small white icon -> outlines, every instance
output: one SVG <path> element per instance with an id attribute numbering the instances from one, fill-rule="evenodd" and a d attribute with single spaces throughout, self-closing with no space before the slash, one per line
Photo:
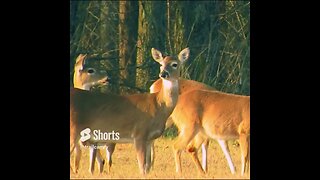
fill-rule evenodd
<path id="1" fill-rule="evenodd" d="M 90 139 L 91 135 L 90 134 L 91 132 L 90 128 L 85 128 L 87 129 L 82 130 L 80 133 L 81 136 L 80 141 L 83 142 L 88 141 L 86 140 Z"/>

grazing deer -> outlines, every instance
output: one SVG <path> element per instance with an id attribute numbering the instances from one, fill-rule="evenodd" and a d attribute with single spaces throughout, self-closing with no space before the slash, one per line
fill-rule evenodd
<path id="1" fill-rule="evenodd" d="M 108 84 L 110 79 L 106 71 L 100 68 L 96 63 L 89 60 L 85 54 L 80 54 L 76 59 L 76 63 L 75 63 L 73 80 L 74 88 L 83 89 L 83 90 L 87 90 L 89 91 L 92 87 L 97 86 L 106 85 Z M 97 157 L 96 155 L 99 165 L 100 172 L 104 171 L 103 170 L 104 161 L 101 157 L 101 155 L 99 151 L 98 150 Z M 80 148 L 76 147 L 75 152 L 76 156 L 75 161 L 75 165 L 80 163 L 76 163 L 80 161 L 81 154 L 81 152 Z M 92 174 L 94 167 L 91 162 L 90 165 L 89 170 Z M 75 168 L 74 172 L 77 173 L 79 167 L 74 166 L 76 167 Z M 91 154 L 93 153 L 90 153 L 90 158 L 91 160 L 93 158 Z M 90 152 L 94 151 L 90 148 Z"/>
<path id="2" fill-rule="evenodd" d="M 217 140 L 221 147 L 226 150 L 225 155 L 229 153 L 226 144 L 227 140 L 239 139 L 239 141 L 241 152 L 241 158 L 242 164 L 241 175 L 244 175 L 245 171 L 249 167 L 250 133 L 250 96 L 244 96 L 224 93 L 216 91 L 199 90 L 195 90 L 180 95 L 179 100 L 171 116 L 174 122 L 179 128 L 180 132 L 176 142 L 174 145 L 174 149 L 176 168 L 177 173 L 181 173 L 181 159 L 180 161 L 181 151 L 187 148 L 190 152 L 196 152 L 192 147 L 196 148 L 200 146 L 198 142 L 194 144 L 189 143 L 200 133 L 204 139 L 207 137 Z M 198 158 L 195 153 L 191 157 L 201 172 L 202 169 Z"/>
<path id="3" fill-rule="evenodd" d="M 136 149 L 139 168 L 142 175 L 148 173 L 151 165 L 151 142 L 160 136 L 164 130 L 166 121 L 172 112 L 177 102 L 179 85 L 178 81 L 179 73 L 179 68 L 182 62 L 186 61 L 189 56 L 189 49 L 187 48 L 181 51 L 177 58 L 170 56 L 162 56 L 161 52 L 153 48 L 151 49 L 153 59 L 161 64 L 159 77 L 163 80 L 162 86 L 160 92 L 149 94 L 150 93 L 121 96 L 117 95 L 86 91 L 74 88 L 70 88 L 70 155 L 76 147 L 79 148 L 79 136 L 81 131 L 87 128 L 99 130 L 103 132 L 109 132 L 114 131 L 119 133 L 120 140 L 111 140 L 97 141 L 92 138 L 82 143 L 91 145 L 104 145 L 107 143 L 133 143 Z M 96 160 L 93 157 L 93 162 Z"/>

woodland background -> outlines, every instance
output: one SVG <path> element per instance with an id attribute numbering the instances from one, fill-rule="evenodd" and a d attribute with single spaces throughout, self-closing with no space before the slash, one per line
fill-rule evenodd
<path id="1" fill-rule="evenodd" d="M 100 91 L 111 91 L 118 94 L 125 94 L 137 92 L 147 92 L 152 83 L 158 78 L 159 66 L 151 57 L 151 48 L 153 47 L 168 55 L 175 55 L 186 47 L 190 47 L 190 58 L 184 65 L 181 72 L 181 77 L 203 82 L 221 91 L 238 94 L 250 95 L 250 1 L 217 0 L 213 1 L 175 1 L 167 0 L 165 1 L 70 1 L 70 84 L 72 84 L 73 69 L 76 57 L 81 53 L 87 53 L 91 59 L 96 59 L 108 72 L 112 79 L 109 87 Z"/>

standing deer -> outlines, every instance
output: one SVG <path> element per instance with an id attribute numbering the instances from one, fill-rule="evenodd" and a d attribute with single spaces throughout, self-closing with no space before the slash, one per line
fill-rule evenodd
<path id="1" fill-rule="evenodd" d="M 199 171 L 203 172 L 198 158 L 195 153 L 195 148 L 200 146 L 201 141 L 194 144 L 189 144 L 199 133 L 204 139 L 207 137 L 217 140 L 224 151 L 225 155 L 229 153 L 225 142 L 228 140 L 238 139 L 239 141 L 241 152 L 241 175 L 243 176 L 247 168 L 249 168 L 250 132 L 250 96 L 244 96 L 224 93 L 216 91 L 199 90 L 195 90 L 180 95 L 179 100 L 171 116 L 174 122 L 180 130 L 180 132 L 176 142 L 174 145 L 174 149 L 176 168 L 177 173 L 181 173 L 181 162 L 180 158 L 182 149 L 183 151 L 186 147 L 192 153 L 192 157 Z"/>
<path id="2" fill-rule="evenodd" d="M 73 80 L 74 88 L 82 89 L 84 90 L 88 90 L 88 91 L 93 87 L 95 86 L 106 85 L 108 84 L 110 79 L 107 73 L 104 69 L 102 69 L 95 63 L 87 59 L 87 55 L 83 54 L 80 54 L 76 59 L 76 63 L 75 63 Z M 103 170 L 104 161 L 101 157 L 99 150 L 96 157 L 99 164 L 99 167 L 101 173 Z M 80 148 L 76 147 L 75 152 L 75 154 L 80 154 L 75 156 L 75 165 L 80 161 L 81 153 L 81 152 Z M 89 172 L 93 173 L 94 168 L 94 164 L 93 166 L 90 162 Z M 77 173 L 79 167 L 75 166 L 75 168 L 74 172 Z M 93 152 L 93 148 L 90 148 L 90 152 L 92 152 Z M 90 154 L 90 159 L 91 159 L 93 158 L 91 153 Z"/>
<path id="3" fill-rule="evenodd" d="M 186 149 L 186 153 L 187 151 L 191 156 L 194 162 L 200 173 L 208 172 L 207 171 L 207 152 L 209 140 L 209 138 L 204 134 L 200 132 L 200 133 L 196 134 L 192 141 L 189 144 Z M 194 90 L 210 90 L 215 91 L 216 89 L 207 85 L 206 84 L 191 80 L 180 78 L 179 79 L 179 94 L 183 94 Z M 217 141 L 220 146 L 227 160 L 231 173 L 233 174 L 235 173 L 235 169 L 229 153 L 228 147 L 225 141 Z M 163 80 L 159 79 L 153 83 L 150 88 L 150 92 L 152 93 L 160 91 L 161 83 L 162 85 L 162 81 Z M 202 168 L 198 166 L 197 159 L 193 156 L 196 156 L 197 152 L 201 145 L 202 153 Z M 171 117 L 167 120 L 167 127 L 171 125 L 173 121 Z M 179 127 L 178 125 L 178 129 L 180 129 Z M 179 171 L 178 168 L 177 171 Z"/>
<path id="4" fill-rule="evenodd" d="M 122 96 L 118 95 L 95 92 L 90 92 L 74 88 L 70 88 L 70 155 L 75 148 L 79 148 L 79 136 L 81 131 L 87 128 L 94 129 L 98 129 L 103 132 L 109 132 L 114 131 L 119 133 L 120 140 L 112 140 L 96 141 L 91 139 L 83 143 L 91 145 L 104 145 L 107 143 L 133 143 L 136 149 L 139 168 L 142 175 L 148 173 L 151 165 L 151 142 L 160 136 L 164 130 L 166 121 L 172 112 L 177 102 L 178 98 L 179 83 L 178 81 L 180 64 L 189 58 L 189 49 L 187 48 L 181 51 L 177 58 L 170 56 L 162 56 L 161 52 L 153 48 L 151 49 L 153 59 L 161 64 L 159 77 L 163 80 L 162 86 L 159 92 L 150 94 L 148 93 Z M 95 159 L 93 158 L 93 164 Z"/>
<path id="5" fill-rule="evenodd" d="M 203 83 L 202 83 L 195 81 L 182 78 L 179 78 L 179 95 L 190 91 L 198 89 L 211 90 L 215 90 L 215 88 L 209 86 Z M 202 167 L 204 171 L 207 171 L 207 151 L 209 142 L 208 138 L 204 139 L 202 139 L 202 136 L 198 135 L 197 135 L 193 143 L 197 143 L 194 145 L 202 145 Z M 162 85 L 162 81 L 161 79 L 157 79 L 150 87 L 150 93 L 154 93 L 160 91 L 160 89 Z M 172 125 L 173 121 L 171 117 L 169 117 L 168 121 L 167 119 L 166 127 L 168 127 Z M 152 151 L 153 156 L 152 157 L 153 160 L 155 158 L 154 151 Z M 154 148 L 151 149 L 154 150 Z"/>

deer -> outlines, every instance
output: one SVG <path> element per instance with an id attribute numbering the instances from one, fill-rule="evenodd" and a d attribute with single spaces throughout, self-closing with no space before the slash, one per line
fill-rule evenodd
<path id="1" fill-rule="evenodd" d="M 76 57 L 76 61 L 74 69 L 73 83 L 75 88 L 77 88 L 89 91 L 92 87 L 97 86 L 108 85 L 110 78 L 105 70 L 96 65 L 88 60 L 86 54 L 79 54 L 77 58 Z"/>
<path id="2" fill-rule="evenodd" d="M 231 94 L 217 91 L 203 90 L 194 90 L 180 95 L 176 106 L 171 116 L 170 116 L 179 129 L 179 134 L 177 139 L 173 146 L 176 168 L 176 173 L 181 173 L 181 151 L 187 149 L 191 154 L 194 162 L 200 172 L 204 173 L 202 169 L 198 158 L 195 153 L 197 149 L 205 138 L 216 139 L 224 151 L 225 155 L 230 153 L 226 145 L 226 141 L 235 139 L 239 140 L 241 155 L 241 176 L 243 176 L 246 170 L 249 168 L 250 153 L 250 96 Z M 192 143 L 192 140 L 199 135 L 200 137 L 200 141 Z"/>
<path id="3" fill-rule="evenodd" d="M 179 95 L 196 89 L 203 89 L 212 90 L 216 90 L 216 89 L 203 83 L 192 80 L 187 79 L 183 78 L 180 77 L 178 81 L 179 81 Z M 202 148 L 202 168 L 205 170 L 203 171 L 207 171 L 207 151 L 209 142 L 207 139 L 203 139 L 203 141 L 200 136 L 195 136 L 198 138 L 197 142 L 204 142 L 200 144 Z M 159 92 L 162 85 L 162 80 L 159 78 L 150 86 L 149 91 L 151 93 Z M 166 128 L 172 126 L 173 122 L 172 118 L 170 117 L 169 117 L 166 124 Z M 155 148 L 152 148 L 152 152 L 153 156 L 152 155 L 153 162 L 155 157 L 153 149 Z M 152 146 L 153 147 L 153 143 Z"/>
<path id="4" fill-rule="evenodd" d="M 74 68 L 73 83 L 73 87 L 76 88 L 85 90 L 90 91 L 92 87 L 99 86 L 104 86 L 109 84 L 110 78 L 107 72 L 103 69 L 98 66 L 94 63 L 91 62 L 88 58 L 87 54 L 79 54 L 76 60 Z M 100 174 L 103 170 L 103 167 L 105 162 L 101 156 L 101 155 L 98 149 L 96 156 L 97 160 L 99 164 Z M 89 171 L 92 175 L 94 169 L 94 165 L 91 163 L 92 156 L 94 149 L 90 147 L 90 164 Z M 75 173 L 79 172 L 78 171 L 79 166 L 76 166 L 80 160 L 81 155 L 76 155 L 75 162 L 75 170 L 70 169 Z M 81 152 L 80 148 L 76 147 L 75 152 L 75 154 L 81 154 Z"/>
<path id="5" fill-rule="evenodd" d="M 208 171 L 207 164 L 207 151 L 209 143 L 209 138 L 204 134 L 200 132 L 196 135 L 195 136 L 189 144 L 186 149 L 186 152 L 188 152 L 194 162 L 200 173 L 205 173 Z M 216 89 L 203 83 L 192 80 L 181 78 L 179 78 L 179 94 L 183 94 L 194 90 L 206 90 L 217 91 Z M 227 144 L 225 141 L 220 140 L 218 143 L 222 150 L 227 160 L 229 167 L 230 170 L 232 174 L 235 174 L 235 168 L 230 155 Z M 160 89 L 162 83 L 162 79 L 158 79 L 151 85 L 150 89 L 150 93 L 158 92 Z M 201 145 L 202 155 L 202 168 L 198 167 L 197 159 L 195 158 L 197 150 L 199 150 L 199 149 Z M 168 127 L 172 125 L 173 124 L 173 120 L 171 115 L 167 121 L 166 127 Z M 178 129 L 180 129 L 179 126 Z M 179 169 L 176 170 L 179 171 Z"/>
<path id="6" fill-rule="evenodd" d="M 90 146 L 105 145 L 108 143 L 133 143 L 136 150 L 140 174 L 146 175 L 149 171 L 151 166 L 151 142 L 162 135 L 165 128 L 166 121 L 173 111 L 178 99 L 179 82 L 178 81 L 180 65 L 186 61 L 189 57 L 189 48 L 185 48 L 179 53 L 177 57 L 173 56 L 163 56 L 159 50 L 152 48 L 151 52 L 153 59 L 161 65 L 159 76 L 163 81 L 162 86 L 160 91 L 156 93 L 149 93 L 126 95 L 118 95 L 107 93 L 91 92 L 76 88 L 70 88 L 70 156 L 75 148 L 79 148 L 80 132 L 88 128 L 93 129 L 98 129 L 104 132 L 108 132 L 115 131 L 119 133 L 120 138 L 116 140 L 109 139 L 101 141 L 96 140 L 91 138 L 82 143 Z M 97 155 L 95 153 L 93 157 Z M 93 164 L 95 159 L 93 158 Z"/>

